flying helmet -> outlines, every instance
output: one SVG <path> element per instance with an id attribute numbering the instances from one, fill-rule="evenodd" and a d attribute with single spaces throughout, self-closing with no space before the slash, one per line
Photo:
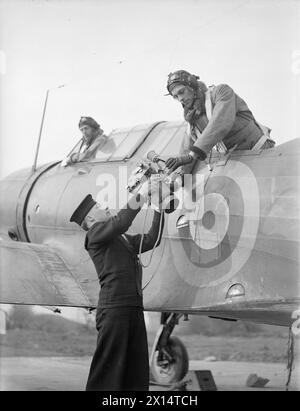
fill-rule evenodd
<path id="1" fill-rule="evenodd" d="M 87 125 L 95 129 L 99 129 L 100 127 L 100 125 L 91 117 L 82 116 L 80 119 L 78 126 L 80 128 L 85 125 Z"/>
<path id="2" fill-rule="evenodd" d="M 171 92 L 174 87 L 179 84 L 192 87 L 196 91 L 198 86 L 197 80 L 199 79 L 199 76 L 194 75 L 184 70 L 178 70 L 168 75 L 167 88 L 168 92 L 169 93 L 165 95 L 171 95 Z"/>

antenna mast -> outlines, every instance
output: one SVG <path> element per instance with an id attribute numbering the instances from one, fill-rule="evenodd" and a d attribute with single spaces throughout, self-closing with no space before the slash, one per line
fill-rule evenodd
<path id="1" fill-rule="evenodd" d="M 46 110 L 48 99 L 49 94 L 50 90 L 54 90 L 52 89 L 48 89 L 46 93 L 46 95 L 43 112 L 41 124 L 39 134 L 37 145 L 34 162 L 32 168 L 32 172 L 34 172 L 36 171 L 37 161 L 40 145 L 44 121 Z M 53 89 L 56 89 L 64 87 L 66 85 L 61 85 L 55 88 Z"/>

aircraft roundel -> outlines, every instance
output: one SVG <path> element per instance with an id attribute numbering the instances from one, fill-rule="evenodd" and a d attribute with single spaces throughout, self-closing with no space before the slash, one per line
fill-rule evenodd
<path id="1" fill-rule="evenodd" d="M 233 277 L 243 266 L 250 256 L 256 240 L 259 222 L 259 193 L 256 179 L 252 171 L 246 164 L 232 160 L 226 166 L 226 173 L 212 173 L 205 183 L 205 188 L 202 187 L 202 195 L 198 198 L 192 211 L 182 210 L 182 214 L 189 224 L 178 224 L 176 239 L 171 240 L 171 248 L 179 275 L 190 285 L 200 287 L 215 286 Z M 168 225 L 173 224 L 173 229 L 170 225 L 168 229 L 174 231 L 174 220 L 168 219 Z"/>

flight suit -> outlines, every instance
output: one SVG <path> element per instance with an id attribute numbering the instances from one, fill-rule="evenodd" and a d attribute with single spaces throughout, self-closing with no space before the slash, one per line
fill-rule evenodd
<path id="1" fill-rule="evenodd" d="M 143 312 L 142 283 L 142 268 L 138 258 L 141 234 L 131 235 L 125 234 L 140 209 L 133 210 L 128 206 L 120 211 L 116 216 L 110 217 L 107 221 L 94 224 L 86 234 L 85 247 L 93 261 L 98 275 L 101 287 L 99 295 L 96 317 L 96 327 L 98 331 L 97 347 L 93 357 L 88 378 L 86 389 L 100 391 L 104 390 L 117 391 L 131 390 L 136 391 L 149 389 L 149 364 L 147 338 Z M 143 253 L 153 248 L 158 237 L 161 214 L 155 211 L 150 231 L 144 236 L 142 249 Z M 157 244 L 159 245 L 161 238 L 161 234 Z M 162 220 L 161 233 L 163 228 Z"/>
<path id="2" fill-rule="evenodd" d="M 183 141 L 180 151 L 181 154 L 186 154 L 191 150 L 200 153 L 202 152 L 204 157 L 207 156 L 211 149 L 218 143 L 222 142 L 228 150 L 236 146 L 236 150 L 251 150 L 263 135 L 263 131 L 260 126 L 256 121 L 252 113 L 243 99 L 238 96 L 227 84 L 221 84 L 209 88 L 211 109 L 211 115 L 210 120 L 204 109 L 201 114 L 194 122 L 190 124 L 190 133 L 187 133 Z M 261 148 L 272 148 L 275 142 L 269 138 Z M 195 163 L 194 161 L 193 164 L 189 164 L 182 169 L 182 172 L 189 173 Z"/>
<path id="3" fill-rule="evenodd" d="M 105 150 L 105 148 L 110 141 L 108 137 L 106 135 L 102 134 L 103 135 L 99 135 L 89 144 L 84 144 L 82 140 L 82 142 L 80 147 L 79 152 L 75 153 L 72 154 L 70 158 L 72 164 L 73 163 L 87 161 L 95 157 L 98 150 Z"/>

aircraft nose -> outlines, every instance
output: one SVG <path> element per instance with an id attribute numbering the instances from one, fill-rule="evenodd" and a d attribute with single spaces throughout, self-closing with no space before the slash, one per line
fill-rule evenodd
<path id="1" fill-rule="evenodd" d="M 16 240 L 20 239 L 18 228 L 17 214 L 18 200 L 27 179 L 30 173 L 30 169 L 29 169 L 16 172 L 8 176 L 0 181 L 0 237 L 4 240 L 10 238 Z"/>

